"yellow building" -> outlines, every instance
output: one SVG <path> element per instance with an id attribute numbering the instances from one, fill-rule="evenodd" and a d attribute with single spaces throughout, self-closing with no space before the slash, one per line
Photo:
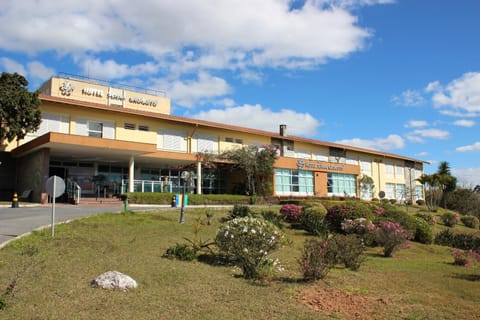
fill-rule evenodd
<path id="1" fill-rule="evenodd" d="M 106 83 L 79 78 L 53 77 L 41 87 L 42 122 L 38 131 L 29 135 L 23 140 L 8 145 L 4 148 L 16 162 L 16 176 L 15 189 L 20 193 L 26 190 L 32 190 L 33 201 L 46 201 L 45 182 L 49 176 L 56 175 L 67 180 L 69 192 L 76 191 L 84 196 L 114 194 L 130 191 L 155 192 L 179 192 L 181 188 L 181 168 L 188 166 L 194 167 L 194 178 L 189 186 L 190 192 L 203 193 L 233 193 L 239 178 L 229 172 L 214 172 L 204 169 L 198 158 L 199 153 L 219 154 L 228 149 L 251 145 L 261 146 L 272 145 L 279 147 L 279 157 L 275 163 L 275 173 L 273 179 L 275 196 L 352 196 L 368 199 L 379 197 L 380 192 L 387 198 L 401 200 L 423 198 L 423 188 L 416 180 L 423 172 L 423 161 L 398 155 L 287 135 L 287 127 L 282 125 L 277 133 L 170 115 L 170 100 L 161 92 L 143 91 L 133 88 L 115 88 Z M 368 181 L 373 182 L 374 188 L 363 182 Z"/>

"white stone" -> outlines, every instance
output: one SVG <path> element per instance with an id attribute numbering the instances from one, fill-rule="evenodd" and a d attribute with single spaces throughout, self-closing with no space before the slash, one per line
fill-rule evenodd
<path id="1" fill-rule="evenodd" d="M 117 271 L 108 271 L 95 278 L 91 283 L 92 287 L 101 287 L 107 289 L 120 289 L 125 291 L 132 288 L 136 288 L 138 285 L 134 279 L 127 275 L 121 273 Z"/>

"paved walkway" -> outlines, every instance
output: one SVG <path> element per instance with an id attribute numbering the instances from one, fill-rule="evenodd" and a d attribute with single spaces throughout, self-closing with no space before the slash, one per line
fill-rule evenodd
<path id="1" fill-rule="evenodd" d="M 33 230 L 45 227 L 49 227 L 51 223 L 52 205 L 22 205 L 18 208 L 11 208 L 11 205 L 2 205 L 0 208 L 0 249 L 10 241 L 22 235 L 27 234 Z M 55 210 L 55 224 L 60 223 L 79 218 L 101 213 L 110 212 L 119 212 L 123 211 L 123 205 L 99 206 L 78 206 L 66 204 L 57 204 Z M 137 211 L 164 208 L 170 208 L 170 206 L 138 205 L 130 205 L 129 210 Z"/>

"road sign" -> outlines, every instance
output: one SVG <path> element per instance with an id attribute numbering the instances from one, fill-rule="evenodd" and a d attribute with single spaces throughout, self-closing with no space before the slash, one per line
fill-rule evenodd
<path id="1" fill-rule="evenodd" d="M 52 197 L 52 204 L 51 227 L 51 233 L 52 237 L 53 237 L 55 233 L 54 229 L 55 219 L 55 199 L 60 196 L 64 194 L 65 190 L 65 183 L 63 179 L 57 176 L 53 176 L 49 178 L 48 178 L 46 182 L 46 190 L 49 196 Z"/>
<path id="2" fill-rule="evenodd" d="M 62 195 L 65 191 L 65 183 L 63 179 L 57 176 L 52 176 L 47 179 L 46 184 L 46 190 L 49 196 L 53 198 L 57 198 Z"/>

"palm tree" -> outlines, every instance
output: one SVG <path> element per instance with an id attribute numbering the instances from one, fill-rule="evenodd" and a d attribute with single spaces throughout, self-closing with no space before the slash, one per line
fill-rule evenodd
<path id="1" fill-rule="evenodd" d="M 416 180 L 424 186 L 425 190 L 425 198 L 427 206 L 429 211 L 436 211 L 443 193 L 442 191 L 441 176 L 436 173 L 431 175 L 423 174 Z"/>

